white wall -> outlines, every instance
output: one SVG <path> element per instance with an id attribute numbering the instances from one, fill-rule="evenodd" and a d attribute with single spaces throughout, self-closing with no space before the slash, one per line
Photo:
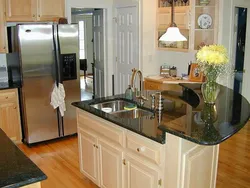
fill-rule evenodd
<path id="1" fill-rule="evenodd" d="M 106 13 L 105 15 L 107 22 L 105 23 L 106 27 L 105 30 L 105 34 L 108 40 L 104 42 L 105 48 L 105 57 L 104 57 L 107 64 L 106 63 L 105 72 L 105 81 L 104 79 L 105 87 L 105 94 L 107 95 L 111 95 L 112 93 L 112 85 L 113 63 L 114 58 L 113 57 L 113 6 L 113 0 L 66 0 L 65 2 L 66 8 L 65 6 L 66 18 L 67 16 L 69 23 L 71 20 L 71 8 L 102 8 L 106 9 Z"/>

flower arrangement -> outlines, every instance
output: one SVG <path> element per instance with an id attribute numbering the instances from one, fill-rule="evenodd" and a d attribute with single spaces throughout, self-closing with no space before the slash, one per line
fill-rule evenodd
<path id="1" fill-rule="evenodd" d="M 203 72 L 207 79 L 207 81 L 216 81 L 217 77 L 226 70 L 224 69 L 229 61 L 229 60 L 227 51 L 225 47 L 221 45 L 208 45 L 210 46 L 205 46 L 201 48 L 198 52 L 196 56 L 197 57 L 198 65 L 201 71 Z"/>
<path id="2" fill-rule="evenodd" d="M 219 93 L 219 86 L 216 82 L 217 77 L 223 73 L 227 70 L 227 65 L 229 61 L 228 55 L 227 51 L 225 47 L 221 45 L 208 45 L 210 46 L 205 46 L 200 49 L 197 53 L 196 57 L 198 62 L 198 66 L 201 72 L 202 71 L 206 77 L 206 83 L 202 84 L 201 88 L 204 100 L 205 103 L 209 103 L 214 104 L 217 97 Z"/>

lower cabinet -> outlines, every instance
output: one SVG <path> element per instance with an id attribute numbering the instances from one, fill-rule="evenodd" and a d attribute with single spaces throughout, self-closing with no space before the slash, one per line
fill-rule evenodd
<path id="1" fill-rule="evenodd" d="M 123 169 L 122 162 L 123 152 L 120 150 L 114 147 L 107 142 L 103 140 L 99 140 L 98 142 L 100 161 L 100 187 L 103 188 L 122 188 L 122 180 L 123 182 L 122 173 L 122 167 Z"/>
<path id="2" fill-rule="evenodd" d="M 99 186 L 100 185 L 98 167 L 99 157 L 98 152 L 96 147 L 97 145 L 97 137 L 82 129 L 79 129 L 78 132 L 79 147 L 80 161 L 80 168 L 81 172 L 96 184 Z"/>
<path id="3" fill-rule="evenodd" d="M 148 167 L 151 166 L 146 164 L 148 163 L 143 163 L 129 155 L 125 155 L 124 160 L 123 162 L 125 167 L 124 174 L 124 188 L 156 188 L 160 186 L 161 186 L 161 182 L 160 177 L 158 170 L 156 170 L 152 168 Z"/>
<path id="4" fill-rule="evenodd" d="M 21 140 L 21 130 L 20 115 L 18 98 L 18 94 L 17 89 L 10 89 L 6 90 L 1 90 L 0 93 L 0 127 L 6 134 L 10 139 L 16 142 L 20 142 Z"/>
<path id="5" fill-rule="evenodd" d="M 82 173 L 94 182 L 97 186 L 104 188 L 122 188 L 122 151 L 118 149 L 113 146 L 108 142 L 100 139 L 98 141 L 97 136 L 86 130 L 80 129 L 78 131 L 79 142 L 80 158 L 80 168 Z"/>

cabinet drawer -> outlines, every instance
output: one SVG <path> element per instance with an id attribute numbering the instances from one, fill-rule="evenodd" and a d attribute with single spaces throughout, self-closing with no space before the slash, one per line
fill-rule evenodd
<path id="1" fill-rule="evenodd" d="M 17 100 L 16 96 L 17 98 L 15 90 L 2 90 L 4 91 L 0 91 L 0 99 L 1 103 L 7 101 L 5 102 L 11 101 L 15 101 Z"/>
<path id="2" fill-rule="evenodd" d="M 159 83 L 157 83 L 145 81 L 145 89 L 148 90 L 159 90 L 161 88 L 161 84 Z"/>
<path id="3" fill-rule="evenodd" d="M 88 113 L 82 112 L 83 111 L 78 111 L 78 126 L 81 128 L 85 128 L 90 129 L 94 131 L 98 134 L 101 135 L 107 139 L 108 139 L 118 144 L 119 145 L 124 146 L 124 131 L 118 128 L 117 126 L 111 124 L 113 123 L 109 122 L 108 122 Z"/>
<path id="4" fill-rule="evenodd" d="M 157 164 L 161 164 L 163 157 L 163 153 L 164 147 L 160 144 L 155 143 L 155 142 L 143 137 L 139 135 L 138 136 L 133 133 L 128 132 L 126 136 L 126 148 L 131 151 L 138 154 L 139 155 L 148 159 L 149 160 L 150 160 Z"/>

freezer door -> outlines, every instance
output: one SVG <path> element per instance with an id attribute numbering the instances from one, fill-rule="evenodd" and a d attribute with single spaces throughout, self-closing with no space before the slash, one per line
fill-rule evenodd
<path id="1" fill-rule="evenodd" d="M 29 144 L 56 138 L 59 136 L 58 129 L 58 115 L 57 110 L 54 110 L 50 103 L 51 94 L 56 77 L 56 69 L 54 61 L 54 51 L 53 44 L 52 25 L 46 24 L 47 25 L 40 24 L 42 25 L 18 25 L 18 34 L 20 46 L 23 82 L 22 93 L 22 101 L 24 120 L 25 141 Z"/>
<path id="2" fill-rule="evenodd" d="M 78 24 L 72 24 L 70 25 L 58 25 L 58 31 L 59 45 L 61 56 L 59 65 L 60 69 L 60 79 L 61 83 L 63 83 L 65 90 L 66 97 L 65 98 L 66 107 L 66 111 L 63 118 L 64 136 L 74 134 L 77 132 L 76 109 L 70 104 L 73 102 L 80 101 L 80 79 L 79 74 L 80 68 L 79 59 L 79 55 Z M 71 71 L 72 73 L 66 71 Z M 75 66 L 74 64 L 75 61 Z"/>

